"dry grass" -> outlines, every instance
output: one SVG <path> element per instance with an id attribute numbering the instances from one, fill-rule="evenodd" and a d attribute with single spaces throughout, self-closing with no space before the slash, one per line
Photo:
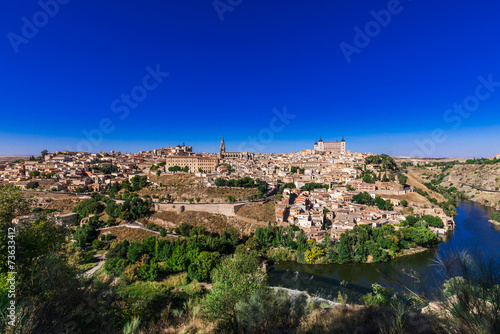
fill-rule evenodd
<path id="1" fill-rule="evenodd" d="M 202 202 L 208 202 L 213 199 L 215 203 L 221 203 L 226 202 L 227 196 L 231 196 L 239 200 L 247 200 L 248 196 L 256 195 L 260 192 L 255 188 L 251 188 L 213 187 L 207 187 L 185 186 L 180 188 L 175 192 L 171 195 L 177 200 L 175 201 L 180 201 L 184 198 L 193 198 L 200 197 Z"/>
<path id="2" fill-rule="evenodd" d="M 410 314 L 406 319 L 403 328 L 396 328 L 390 319 L 391 315 L 384 312 L 380 309 L 375 307 L 354 306 L 344 306 L 328 309 L 316 310 L 310 313 L 302 322 L 296 332 L 298 334 L 346 333 L 387 333 L 418 334 L 437 333 L 431 324 L 431 318 L 422 315 L 418 313 Z"/>
<path id="3" fill-rule="evenodd" d="M 438 200 L 438 202 L 442 202 L 446 200 L 445 199 L 442 195 L 431 190 L 426 187 L 426 186 L 422 183 L 427 182 L 422 179 L 422 175 L 420 174 L 418 169 L 413 169 L 408 171 L 407 176 L 408 174 L 408 184 L 414 187 L 417 187 L 423 190 L 428 192 L 430 197 L 432 197 Z M 430 204 L 431 203 L 427 201 L 427 203 L 429 203 Z"/>
<path id="4" fill-rule="evenodd" d="M 272 221 L 272 222 L 276 220 L 275 210 L 275 206 L 274 201 L 268 201 L 264 203 L 253 203 L 247 204 L 241 207 L 237 212 L 238 215 L 249 218 L 255 219 L 259 221 Z"/>
<path id="5" fill-rule="evenodd" d="M 158 333 L 179 334 L 207 334 L 216 333 L 214 324 L 212 323 L 205 322 L 199 314 L 193 315 L 194 314 L 189 314 L 184 316 L 172 319 L 162 319 L 161 322 L 149 327 L 148 329 L 140 332 L 142 334 Z"/>
<path id="6" fill-rule="evenodd" d="M 164 186 L 179 186 L 186 185 L 189 181 L 197 179 L 196 178 L 193 174 L 183 173 L 177 173 L 175 174 L 166 174 L 158 176 L 156 175 L 148 175 L 148 179 L 152 182 L 159 184 L 161 183 Z"/>
<path id="7" fill-rule="evenodd" d="M 167 229 L 169 228 L 176 227 L 183 222 L 187 222 L 194 226 L 204 226 L 207 232 L 220 234 L 227 230 L 229 227 L 233 227 L 239 230 L 244 235 L 248 235 L 252 232 L 254 232 L 256 228 L 262 226 L 240 221 L 237 217 L 229 217 L 219 214 L 215 214 L 203 212 L 186 211 L 182 213 L 178 213 L 173 211 L 162 211 L 160 212 L 156 212 L 148 218 L 150 219 L 148 220 Z"/>
<path id="8" fill-rule="evenodd" d="M 415 192 L 411 193 L 407 193 L 403 195 L 380 195 L 380 196 L 389 198 L 394 199 L 402 200 L 406 200 L 411 203 L 412 202 L 417 203 L 430 205 L 428 200 L 423 196 Z"/>
<path id="9" fill-rule="evenodd" d="M 177 286 L 182 286 L 187 284 L 188 282 L 188 275 L 185 271 L 180 273 L 172 274 L 167 277 L 163 282 L 168 285 L 176 287 Z"/>
<path id="10" fill-rule="evenodd" d="M 179 213 L 171 211 L 163 211 L 161 212 L 155 212 L 150 218 L 154 223 L 166 228 L 177 227 L 183 222 L 187 222 L 194 226 L 204 226 L 208 232 L 220 234 L 232 225 L 228 221 L 227 217 L 223 215 L 204 212 L 184 211 L 186 212 Z"/>
<path id="11" fill-rule="evenodd" d="M 59 199 L 53 200 L 48 204 L 47 208 L 50 209 L 54 209 L 62 211 L 72 211 L 72 209 L 82 200 L 72 197 L 74 198 L 63 199 Z"/>
<path id="12" fill-rule="evenodd" d="M 140 241 L 147 237 L 152 236 L 156 236 L 162 238 L 159 234 L 147 231 L 141 229 L 125 227 L 123 227 L 118 227 L 100 231 L 99 239 L 101 235 L 110 234 L 114 236 L 118 242 L 120 242 L 126 239 L 130 241 Z M 163 237 L 163 239 L 170 239 L 173 237 Z"/>

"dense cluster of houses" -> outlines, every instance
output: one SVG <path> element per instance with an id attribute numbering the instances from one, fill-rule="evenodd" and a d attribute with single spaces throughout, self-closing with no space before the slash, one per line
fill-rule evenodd
<path id="1" fill-rule="evenodd" d="M 253 161 L 233 159 L 224 163 L 230 164 L 234 172 L 230 172 L 224 165 L 214 177 L 233 178 L 249 177 L 266 182 L 268 186 L 278 188 L 280 184 L 288 186 L 276 200 L 276 221 L 280 224 L 295 224 L 306 231 L 310 237 L 318 241 L 323 238 L 326 233 L 330 234 L 332 240 L 338 239 L 345 230 L 352 229 L 357 225 L 369 225 L 373 227 L 379 227 L 385 224 L 391 224 L 398 226 L 407 216 L 402 212 L 407 212 L 396 197 L 413 191 L 412 187 L 400 184 L 396 181 L 368 183 L 362 182 L 361 177 L 365 159 L 369 154 L 354 153 L 349 151 L 342 154 L 328 154 L 317 152 L 313 150 L 306 150 L 301 152 L 286 154 L 269 154 L 257 155 Z M 352 203 L 353 196 L 365 191 L 369 193 L 372 198 L 379 196 L 385 200 L 389 200 L 393 206 L 393 211 L 380 210 L 376 207 Z M 446 216 L 441 208 L 423 208 L 415 207 L 415 214 L 429 214 L 441 217 L 445 228 L 432 230 L 437 234 L 445 234 L 447 230 L 455 228 L 453 218 Z M 307 191 L 300 190 L 308 183 L 317 183 L 328 186 Z M 370 170 L 379 170 L 379 166 L 369 165 L 365 167 Z M 210 176 L 206 183 L 211 184 Z"/>
<path id="2" fill-rule="evenodd" d="M 0 165 L 0 184 L 12 183 L 24 189 L 35 188 L 54 192 L 69 191 L 100 191 L 109 188 L 112 183 L 129 179 L 136 175 L 169 174 L 165 161 L 177 157 L 196 157 L 218 162 L 213 171 L 189 170 L 197 176 L 196 182 L 200 185 L 212 187 L 216 178 L 231 179 L 247 177 L 260 181 L 276 193 L 281 185 L 288 185 L 278 195 L 276 201 L 276 221 L 280 224 L 296 224 L 308 232 L 311 237 L 319 240 L 326 233 L 330 233 L 332 238 L 338 239 L 341 233 L 358 225 L 381 226 L 385 224 L 397 224 L 405 220 L 404 207 L 392 195 L 401 195 L 414 190 L 395 181 L 385 182 L 365 183 L 360 180 L 363 168 L 377 170 L 380 166 L 364 165 L 365 159 L 369 154 L 354 153 L 349 151 L 339 154 L 307 150 L 285 154 L 257 154 L 251 157 L 220 157 L 215 153 L 194 154 L 191 147 L 183 144 L 178 146 L 126 154 L 112 151 L 108 153 L 63 152 L 47 153 L 42 159 L 4 163 Z M 373 197 L 378 196 L 390 200 L 394 207 L 392 211 L 380 210 L 376 208 L 352 203 L 353 196 L 366 191 Z M 453 220 L 445 216 L 440 208 L 421 208 L 422 212 L 441 216 L 446 228 L 435 233 L 444 233 L 449 228 L 453 228 Z M 328 186 L 305 191 L 300 189 L 311 182 Z"/>

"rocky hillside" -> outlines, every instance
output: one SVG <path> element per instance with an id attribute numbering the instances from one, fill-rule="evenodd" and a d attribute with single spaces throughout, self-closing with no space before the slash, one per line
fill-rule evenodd
<path id="1" fill-rule="evenodd" d="M 470 186 L 487 190 L 500 190 L 500 165 L 480 165 L 472 164 L 470 165 L 457 165 L 448 170 L 449 174 L 443 179 L 443 186 L 454 186 L 460 191 L 464 191 L 467 197 L 474 201 L 484 205 L 500 208 L 500 192 L 489 192 L 476 189 Z"/>
<path id="2" fill-rule="evenodd" d="M 500 164 L 494 164 L 490 165 L 482 164 L 466 164 L 464 165 L 454 165 L 452 168 L 432 167 L 421 168 L 411 167 L 411 174 L 418 175 L 423 182 L 429 182 L 433 179 L 443 176 L 440 185 L 447 188 L 454 187 L 459 191 L 463 191 L 466 197 L 473 201 L 483 205 L 490 206 L 500 209 L 500 192 L 490 192 L 485 190 L 499 191 L 500 187 Z"/>

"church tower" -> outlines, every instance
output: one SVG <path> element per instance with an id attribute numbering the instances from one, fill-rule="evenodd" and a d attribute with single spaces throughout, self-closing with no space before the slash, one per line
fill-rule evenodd
<path id="1" fill-rule="evenodd" d="M 225 153 L 225 145 L 224 138 L 222 137 L 220 145 L 220 149 L 219 152 L 224 153 Z"/>
<path id="2" fill-rule="evenodd" d="M 225 151 L 225 144 L 223 136 L 221 140 L 220 147 L 219 154 L 218 154 L 220 159 L 223 158 Z"/>

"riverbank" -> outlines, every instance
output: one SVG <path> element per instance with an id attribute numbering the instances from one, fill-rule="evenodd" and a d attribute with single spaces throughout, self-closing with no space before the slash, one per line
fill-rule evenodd
<path id="1" fill-rule="evenodd" d="M 500 222 L 496 221 L 492 219 L 490 219 L 489 222 L 494 225 L 499 226 L 500 226 Z"/>
<path id="2" fill-rule="evenodd" d="M 457 210 L 456 227 L 437 247 L 425 249 L 403 256 L 396 257 L 387 263 L 360 263 L 338 264 L 304 264 L 288 261 L 281 261 L 274 265 L 275 269 L 269 273 L 270 283 L 275 286 L 281 286 L 293 289 L 304 290 L 327 299 L 336 298 L 342 281 L 348 282 L 348 286 L 357 292 L 366 293 L 373 283 L 394 287 L 393 283 L 386 277 L 386 273 L 403 271 L 418 274 L 428 286 L 440 285 L 439 279 L 440 275 L 437 271 L 437 267 L 433 265 L 440 257 L 446 257 L 452 252 L 481 250 L 487 255 L 494 255 L 500 247 L 500 232 L 496 225 L 489 222 L 492 212 L 491 208 L 479 205 L 471 201 L 459 202 Z M 414 284 L 409 276 L 405 283 Z"/>
<path id="3" fill-rule="evenodd" d="M 403 250 L 403 254 L 398 255 L 397 257 L 405 256 L 409 255 L 413 255 L 417 254 L 430 250 L 429 248 L 419 247 L 415 247 L 417 248 L 412 248 Z"/>

